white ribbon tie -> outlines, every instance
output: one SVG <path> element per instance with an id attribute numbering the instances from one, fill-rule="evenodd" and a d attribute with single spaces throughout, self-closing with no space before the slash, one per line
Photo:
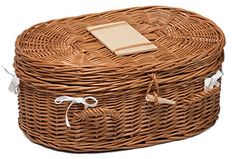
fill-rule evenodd
<path id="1" fill-rule="evenodd" d="M 12 76 L 12 79 L 10 84 L 8 88 L 8 89 L 10 92 L 14 92 L 14 94 L 18 94 L 19 93 L 19 89 L 20 79 L 15 75 L 9 72 L 6 68 L 2 66 L 2 67 L 5 71 L 6 73 Z"/>
<path id="2" fill-rule="evenodd" d="M 70 108 L 74 103 L 83 104 L 85 109 L 89 108 L 96 107 L 98 103 L 98 100 L 94 97 L 90 96 L 82 98 L 83 97 L 76 97 L 64 96 L 60 96 L 55 99 L 55 104 L 60 104 L 64 102 L 71 102 L 68 106 L 66 110 L 65 119 L 66 125 L 67 127 L 71 127 L 71 126 L 68 119 L 68 112 Z M 91 103 L 91 104 L 86 101 L 89 100 L 93 101 L 93 103 Z"/>
<path id="3" fill-rule="evenodd" d="M 204 84 L 204 90 L 207 91 L 213 88 L 215 87 L 213 86 L 218 86 L 221 84 L 217 81 L 222 77 L 223 74 L 219 69 L 214 75 L 208 78 L 208 77 L 205 79 Z"/>

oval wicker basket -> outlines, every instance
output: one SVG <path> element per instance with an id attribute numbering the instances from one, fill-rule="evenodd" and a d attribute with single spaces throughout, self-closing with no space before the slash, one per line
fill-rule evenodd
<path id="1" fill-rule="evenodd" d="M 218 117 L 219 105 L 220 87 L 216 86 L 206 92 L 204 88 L 204 80 L 220 69 L 224 58 L 223 51 L 225 40 L 223 33 L 213 22 L 197 14 L 181 9 L 153 6 L 111 11 L 49 21 L 35 25 L 25 31 L 16 40 L 16 53 L 14 66 L 18 77 L 20 78 L 19 92 L 19 126 L 29 139 L 34 142 L 58 150 L 79 152 L 105 151 L 137 148 L 183 139 L 199 134 L 213 125 Z M 120 21 L 126 21 L 159 48 L 155 51 L 119 57 L 112 53 L 85 29 L 90 26 Z M 97 107 L 86 108 L 81 104 L 67 101 L 55 104 L 55 99 L 60 96 L 81 97 L 94 96 L 98 101 Z M 160 102 L 159 97 L 169 99 L 175 102 L 170 104 Z M 151 95 L 152 100 L 146 100 L 146 95 Z M 66 110 L 68 119 L 70 125 L 66 124 Z"/>

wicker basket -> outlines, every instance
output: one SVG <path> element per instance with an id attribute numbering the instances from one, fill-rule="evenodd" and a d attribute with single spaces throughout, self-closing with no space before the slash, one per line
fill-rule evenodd
<path id="1" fill-rule="evenodd" d="M 212 76 L 217 70 L 221 70 L 221 65 L 224 59 L 223 52 L 225 41 L 223 33 L 213 22 L 197 14 L 181 9 L 154 6 L 111 11 L 97 14 L 92 14 L 50 21 L 38 24 L 26 30 L 16 40 L 16 53 L 14 66 L 18 77 L 20 78 L 19 92 L 19 126 L 29 139 L 34 142 L 58 150 L 79 152 L 105 151 L 137 148 L 183 139 L 199 134 L 213 125 L 218 117 L 220 89 L 218 85 L 206 91 L 204 89 L 204 82 L 206 78 Z M 85 29 L 90 26 L 121 21 L 126 21 L 159 48 L 155 51 L 118 57 L 115 55 Z M 98 104 L 94 107 L 87 108 L 75 101 L 71 100 L 60 101 L 56 105 L 55 100 L 59 96 L 80 97 L 86 97 L 91 96 L 98 100 Z M 167 99 L 175 102 L 167 103 L 161 102 L 161 99 Z M 90 103 L 89 99 L 85 102 Z"/>

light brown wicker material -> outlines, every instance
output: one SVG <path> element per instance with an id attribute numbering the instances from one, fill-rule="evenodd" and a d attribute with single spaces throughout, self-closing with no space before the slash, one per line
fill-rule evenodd
<path id="1" fill-rule="evenodd" d="M 15 67 L 17 75 L 20 79 L 19 110 L 19 126 L 29 139 L 36 143 L 59 150 L 78 152 L 105 151 L 137 148 L 183 139 L 199 134 L 213 125 L 218 117 L 219 109 L 219 103 L 220 87 L 215 87 L 208 91 L 204 91 L 204 79 L 219 70 L 224 59 L 223 50 L 225 39 L 221 30 L 211 21 L 195 13 L 180 9 L 153 6 L 151 7 L 133 8 L 86 15 L 50 21 L 38 24 L 25 31 L 17 38 L 16 45 Z M 111 52 L 87 31 L 85 27 L 121 21 L 126 21 L 159 48 L 157 51 L 119 57 Z M 54 103 L 55 98 L 64 95 L 74 97 L 81 97 L 92 96 L 98 99 L 98 105 L 94 108 L 84 109 L 83 104 L 73 104 L 68 113 L 69 121 L 72 127 L 67 127 L 65 123 L 65 113 L 70 102 L 64 102 L 58 105 Z M 175 101 L 177 104 L 160 104 L 156 98 L 153 103 L 145 100 L 147 94 L 152 96 L 164 98 Z"/>

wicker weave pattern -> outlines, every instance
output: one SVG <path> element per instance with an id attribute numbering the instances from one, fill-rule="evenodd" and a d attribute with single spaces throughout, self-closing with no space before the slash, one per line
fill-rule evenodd
<path id="1" fill-rule="evenodd" d="M 185 10 L 165 7 L 154 7 L 133 8 L 55 20 L 38 24 L 26 30 L 17 38 L 16 45 L 15 67 L 17 76 L 21 79 L 19 99 L 19 124 L 24 133 L 34 142 L 56 149 L 75 152 L 104 151 L 142 147 L 183 139 L 200 133 L 213 125 L 218 117 L 219 109 L 219 98 L 220 88 L 216 87 L 206 93 L 204 89 L 204 78 L 219 70 L 224 59 L 223 52 L 225 41 L 222 31 L 211 21 L 199 15 Z M 112 53 L 87 31 L 85 27 L 119 21 L 126 21 L 158 47 L 158 51 L 120 57 Z M 69 111 L 69 119 L 71 123 L 71 128 L 66 127 L 64 118 L 66 109 L 69 103 L 65 102 L 59 105 L 54 104 L 54 98 L 64 95 L 76 97 L 95 96 L 99 102 L 97 107 L 86 109 L 80 104 L 74 104 Z M 146 101 L 145 97 L 147 93 L 177 101 L 175 105 L 160 104 L 156 101 L 152 103 Z"/>

